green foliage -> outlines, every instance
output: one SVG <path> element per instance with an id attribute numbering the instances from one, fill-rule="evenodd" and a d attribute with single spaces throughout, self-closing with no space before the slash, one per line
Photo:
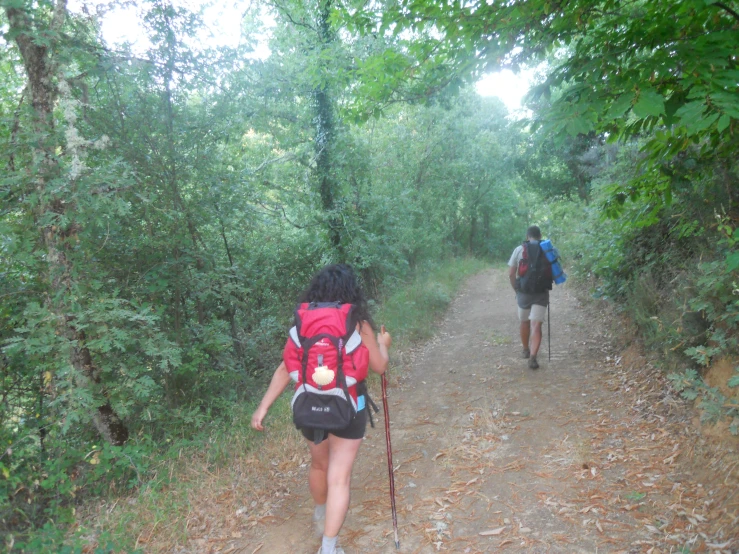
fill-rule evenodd
<path id="1" fill-rule="evenodd" d="M 638 502 L 642 500 L 646 497 L 646 493 L 638 492 L 635 491 L 627 493 L 623 497 L 631 502 Z"/>
<path id="2" fill-rule="evenodd" d="M 598 154 L 602 154 L 599 150 L 592 148 L 598 144 L 598 140 L 592 135 L 579 135 L 563 142 L 553 141 L 551 136 L 541 131 L 527 135 L 524 149 L 515 159 L 517 169 L 527 185 L 544 197 L 549 198 L 555 197 L 576 198 L 587 201 L 590 197 L 590 184 L 594 169 L 600 161 Z"/>
<path id="3" fill-rule="evenodd" d="M 739 404 L 727 398 L 718 388 L 708 386 L 697 370 L 689 369 L 682 372 L 676 372 L 668 374 L 668 378 L 675 389 L 686 399 L 692 401 L 698 400 L 697 405 L 702 410 L 701 421 L 715 422 L 724 417 L 730 422 L 729 429 L 734 436 L 739 435 Z"/>
<path id="4" fill-rule="evenodd" d="M 512 248 L 527 220 L 525 201 L 519 190 L 520 183 L 513 162 L 520 135 L 504 120 L 505 114 L 499 101 L 482 99 L 466 91 L 450 109 L 439 106 L 424 108 L 407 107 L 389 112 L 386 118 L 371 125 L 368 141 L 374 145 L 374 169 L 378 184 L 376 196 L 370 199 L 366 216 L 378 236 L 397 236 L 398 252 L 410 268 L 416 267 L 421 259 L 440 259 L 450 252 L 502 257 Z M 395 196 L 392 206 L 387 206 L 387 198 Z M 397 144 L 406 144 L 407 148 L 397 148 Z"/>
<path id="5" fill-rule="evenodd" d="M 672 162 L 674 202 L 667 207 L 658 199 L 637 195 L 628 203 L 619 204 L 615 217 L 604 217 L 602 206 L 608 204 L 614 189 L 612 183 L 629 181 L 639 171 L 635 162 L 641 155 L 639 142 L 617 148 L 607 145 L 593 147 L 606 150 L 589 185 L 593 202 L 589 204 L 563 199 L 552 201 L 545 211 L 554 236 L 570 275 L 592 286 L 594 296 L 611 299 L 629 316 L 638 329 L 641 342 L 658 355 L 661 362 L 671 373 L 671 380 L 685 398 L 698 399 L 705 418 L 714 421 L 720 417 L 736 418 L 736 409 L 718 389 L 706 386 L 700 372 L 719 359 L 738 360 L 739 353 L 736 285 L 739 277 L 734 261 L 737 245 L 735 206 L 731 185 L 734 175 L 724 171 L 709 178 L 690 171 L 691 161 L 678 158 Z M 727 384 L 732 387 L 738 380 L 732 375 Z"/>
<path id="6" fill-rule="evenodd" d="M 460 79 L 475 78 L 485 69 L 545 61 L 549 64 L 545 80 L 531 92 L 532 102 L 539 104 L 534 125 L 546 137 L 559 136 L 565 150 L 572 136 L 596 134 L 612 142 L 646 138 L 641 144 L 642 156 L 636 161 L 641 171 L 631 179 L 617 183 L 605 202 L 620 202 L 642 196 L 653 202 L 670 205 L 676 185 L 668 167 L 676 156 L 687 154 L 710 165 L 697 169 L 708 176 L 717 168 L 711 162 L 733 161 L 738 139 L 736 129 L 739 118 L 739 69 L 735 54 L 737 10 L 725 3 L 696 0 L 645 1 L 579 0 L 564 3 L 536 0 L 524 4 L 492 2 L 438 3 L 427 0 L 393 0 L 345 10 L 353 29 L 369 34 L 405 37 L 404 56 L 388 55 L 388 65 L 382 64 L 383 51 L 371 59 L 365 104 L 394 98 L 399 88 L 384 83 L 419 76 L 429 90 L 452 88 Z M 646 212 L 647 220 L 653 222 L 653 212 Z M 380 72 L 391 75 L 381 80 Z M 386 48 L 394 52 L 395 43 Z"/>
<path id="7" fill-rule="evenodd" d="M 395 347 L 400 349 L 413 343 L 430 338 L 434 332 L 434 321 L 446 308 L 452 300 L 461 283 L 469 276 L 482 270 L 486 264 L 474 258 L 463 258 L 437 266 L 419 268 L 418 277 L 410 284 L 400 286 L 384 298 L 375 318 L 378 324 L 384 324 L 393 335 Z"/>
<path id="8" fill-rule="evenodd" d="M 259 8 L 246 10 L 244 42 L 238 48 L 209 49 L 193 40 L 203 31 L 199 15 L 157 0 L 139 5 L 150 45 L 144 53 L 103 44 L 95 19 L 59 8 L 56 21 L 48 4 L 5 2 L 0 18 L 6 46 L 0 59 L 0 152 L 5 170 L 0 176 L 0 445 L 0 529 L 26 551 L 53 550 L 78 506 L 95 496 L 147 488 L 174 446 L 200 448 L 230 424 L 233 412 L 256 396 L 280 357 L 296 297 L 320 266 L 339 261 L 355 265 L 370 296 L 378 301 L 414 276 L 456 256 L 475 255 L 494 259 L 509 252 L 530 214 L 512 159 L 522 137 L 499 102 L 481 99 L 469 90 L 418 105 L 383 105 L 384 116 L 362 125 L 353 98 L 364 89 L 374 55 L 392 45 L 399 72 L 403 63 L 402 40 L 348 34 L 332 5 L 289 2 L 270 8 L 275 20 L 268 59 L 253 57 L 254 38 L 263 32 Z M 413 302 L 420 325 L 450 301 L 456 282 L 480 265 L 464 260 L 456 270 L 442 269 L 396 300 Z M 387 322 L 412 338 L 424 333 L 396 313 Z M 50 112 L 45 117 L 31 105 L 31 91 L 44 95 Z M 406 88 L 414 93 L 445 76 L 429 74 Z M 215 463 L 233 451 L 208 449 Z M 42 45 L 48 46 L 41 57 L 27 54 Z M 401 73 L 387 76 L 390 84 L 402 82 Z M 112 435 L 112 419 L 126 432 Z M 35 69 L 49 76 L 33 82 Z"/>
<path id="9" fill-rule="evenodd" d="M 688 2 L 660 2 L 613 3 L 606 10 L 591 2 L 567 7 L 568 15 L 541 29 L 542 35 L 554 46 L 568 44 L 567 54 L 554 67 L 546 80 L 534 94 L 551 94 L 554 89 L 558 91 L 551 110 L 543 115 L 542 122 L 550 132 L 564 131 L 572 135 L 593 131 L 610 134 L 610 139 L 632 139 L 648 133 L 652 136 L 642 144 L 643 156 L 639 163 L 644 172 L 637 178 L 622 184 L 613 192 L 626 192 L 633 198 L 638 195 L 656 198 L 667 204 L 671 202 L 674 182 L 664 178 L 665 161 L 693 149 L 698 159 L 715 160 L 725 158 L 735 149 L 736 139 L 731 129 L 738 116 L 737 67 L 731 44 L 732 27 L 736 24 L 735 15 L 721 5 L 695 0 Z M 576 32 L 566 28 L 577 19 Z"/>
<path id="10" fill-rule="evenodd" d="M 739 352 L 739 296 L 739 253 L 737 249 L 739 242 L 739 227 L 734 229 L 726 217 L 717 216 L 719 237 L 716 247 L 725 254 L 713 261 L 701 263 L 699 267 L 701 274 L 696 283 L 695 295 L 690 300 L 689 305 L 692 310 L 703 314 L 706 319 L 711 322 L 706 334 L 706 343 L 689 349 L 685 352 L 702 366 L 707 366 L 712 358 L 728 353 L 735 353 Z M 737 385 L 730 382 L 730 386 Z"/>
<path id="11" fill-rule="evenodd" d="M 17 541 L 14 537 L 10 536 L 5 540 L 9 551 L 28 552 L 54 552 L 60 554 L 107 554 L 122 551 L 121 544 L 109 538 L 107 534 L 99 538 L 95 547 L 90 550 L 89 537 L 84 537 L 78 532 L 70 540 L 66 535 L 68 531 L 58 523 L 66 523 L 59 520 L 57 524 L 49 522 L 45 524 L 33 537 L 28 540 Z M 128 551 L 132 554 L 141 554 L 144 550 L 137 549 Z"/>

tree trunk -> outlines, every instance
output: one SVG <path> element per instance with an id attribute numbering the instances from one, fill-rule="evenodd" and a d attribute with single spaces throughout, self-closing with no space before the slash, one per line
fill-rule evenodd
<path id="1" fill-rule="evenodd" d="M 314 89 L 316 133 L 315 139 L 316 159 L 316 172 L 319 192 L 324 213 L 328 215 L 328 232 L 331 245 L 341 252 L 341 243 L 340 218 L 334 213 L 338 186 L 336 181 L 333 154 L 335 135 L 334 107 L 330 92 L 328 72 L 325 68 L 321 68 L 324 78 L 319 86 Z M 335 39 L 330 20 L 332 0 L 321 0 L 318 27 L 318 36 L 321 50 L 328 49 Z"/>
<path id="2" fill-rule="evenodd" d="M 489 209 L 485 209 L 483 213 L 483 245 L 490 249 L 491 239 L 491 228 L 490 213 Z"/>
<path id="3" fill-rule="evenodd" d="M 57 63 L 52 54 L 54 49 L 44 45 L 57 40 L 66 16 L 66 0 L 57 0 L 47 28 L 38 23 L 44 17 L 39 13 L 35 21 L 23 8 L 7 7 L 6 11 L 11 33 L 19 49 L 28 80 L 32 105 L 34 111 L 33 122 L 36 139 L 34 146 L 35 185 L 39 200 L 34 216 L 40 231 L 48 265 L 48 284 L 52 293 L 47 303 L 57 322 L 59 335 L 67 339 L 70 345 L 70 363 L 87 381 L 87 386 L 99 389 L 101 381 L 99 368 L 94 364 L 89 350 L 86 346 L 84 332 L 77 327 L 69 305 L 75 288 L 73 266 L 69 254 L 79 229 L 71 217 L 74 206 L 63 197 L 64 191 L 50 191 L 48 185 L 54 179 L 59 177 L 59 168 L 56 158 L 57 144 L 52 111 L 60 93 L 56 81 Z M 94 425 L 103 438 L 115 445 L 122 445 L 128 439 L 128 430 L 106 399 L 97 408 L 92 417 Z M 97 391 L 107 398 L 106 390 Z M 45 40 L 37 40 L 42 35 Z"/>
<path id="4" fill-rule="evenodd" d="M 474 208 L 471 213 L 470 220 L 470 230 L 468 248 L 470 254 L 474 254 L 474 245 L 477 229 L 477 210 L 478 209 Z"/>
<path id="5" fill-rule="evenodd" d="M 233 348 L 238 360 L 242 366 L 246 367 L 245 353 L 241 341 L 239 337 L 238 328 L 236 321 L 236 308 L 235 304 L 232 300 L 226 311 L 226 315 L 229 319 Z M 218 219 L 220 225 L 221 235 L 229 264 L 229 278 L 234 287 L 238 284 L 234 272 L 234 262 L 226 235 L 224 222 L 219 213 Z M 215 205 L 216 212 L 219 212 L 218 205 Z"/>

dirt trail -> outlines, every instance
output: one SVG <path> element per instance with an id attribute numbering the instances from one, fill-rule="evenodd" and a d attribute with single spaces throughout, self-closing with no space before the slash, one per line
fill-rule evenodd
<path id="1" fill-rule="evenodd" d="M 715 477 L 720 462 L 697 477 L 694 470 L 698 440 L 687 422 L 689 411 L 681 401 L 663 392 L 663 383 L 654 371 L 611 350 L 604 322 L 586 311 L 565 286 L 552 293 L 552 360 L 548 363 L 546 337 L 539 357 L 541 369 L 530 371 L 521 357 L 514 299 L 503 270 L 491 270 L 471 278 L 438 328 L 438 335 L 395 373 L 390 398 L 401 552 L 648 552 L 677 552 L 688 544 L 690 551 L 739 552 L 739 496 L 736 488 Z M 387 491 L 387 474 L 382 417 L 375 429 L 369 429 L 353 474 L 351 509 L 339 540 L 348 554 L 395 552 Z M 312 507 L 301 459 L 282 485 L 290 499 L 251 527 L 244 539 L 233 543 L 233 552 L 269 554 L 316 554 L 320 541 L 312 536 L 310 525 Z"/>

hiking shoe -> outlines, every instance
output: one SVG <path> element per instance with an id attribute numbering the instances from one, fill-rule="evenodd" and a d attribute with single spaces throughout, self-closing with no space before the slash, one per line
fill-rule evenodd
<path id="1" fill-rule="evenodd" d="M 530 349 L 526 348 L 525 347 L 522 351 L 522 358 L 527 359 L 530 357 Z"/>
<path id="2" fill-rule="evenodd" d="M 539 367 L 536 357 L 532 357 L 529 359 L 528 366 L 531 369 L 538 369 Z"/>

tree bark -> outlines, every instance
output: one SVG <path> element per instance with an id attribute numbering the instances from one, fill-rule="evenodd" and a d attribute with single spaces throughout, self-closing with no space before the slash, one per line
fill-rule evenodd
<path id="1" fill-rule="evenodd" d="M 341 251 L 341 242 L 340 219 L 335 212 L 338 185 L 336 181 L 333 154 L 335 143 L 335 125 L 333 100 L 330 93 L 330 87 L 327 76 L 320 85 L 314 89 L 316 135 L 315 136 L 316 164 L 316 171 L 319 192 L 324 213 L 328 215 L 328 231 L 330 244 L 337 250 Z M 322 0 L 320 4 L 318 27 L 319 46 L 322 51 L 328 49 L 335 39 L 330 20 L 332 0 Z M 325 77 L 329 72 L 324 68 L 320 68 Z"/>
<path id="2" fill-rule="evenodd" d="M 47 281 L 52 294 L 47 302 L 57 321 L 59 335 L 70 343 L 70 363 L 87 381 L 87 386 L 97 389 L 105 399 L 92 415 L 93 424 L 104 439 L 115 445 L 124 444 L 128 437 L 128 430 L 113 409 L 101 384 L 100 370 L 93 362 L 91 354 L 85 343 L 85 333 L 78 328 L 69 305 L 75 287 L 73 265 L 70 259 L 70 244 L 74 242 L 80 227 L 75 223 L 57 224 L 63 221 L 73 221 L 73 206 L 63 198 L 64 192 L 50 191 L 48 185 L 53 179 L 58 178 L 60 169 L 56 157 L 57 145 L 53 110 L 60 93 L 56 81 L 58 65 L 54 55 L 66 14 L 66 0 L 57 0 L 50 19 L 44 23 L 39 14 L 35 21 L 24 8 L 7 7 L 6 11 L 11 33 L 19 49 L 28 80 L 32 107 L 34 112 L 33 122 L 36 139 L 33 154 L 36 177 L 35 184 L 39 200 L 34 216 L 40 231 L 48 265 Z M 46 40 L 36 40 L 42 34 Z"/>

